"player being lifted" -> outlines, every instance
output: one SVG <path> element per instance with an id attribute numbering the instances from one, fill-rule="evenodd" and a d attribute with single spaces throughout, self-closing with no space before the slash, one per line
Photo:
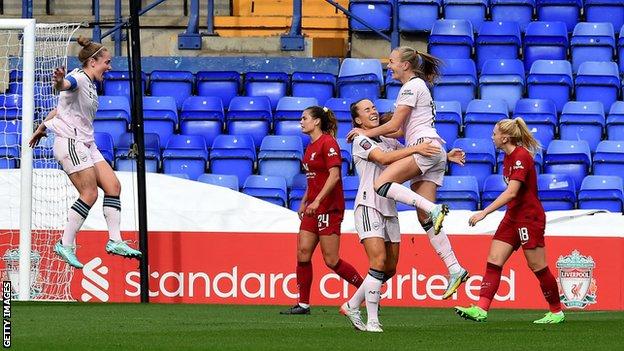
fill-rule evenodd
<path id="1" fill-rule="evenodd" d="M 104 72 L 111 69 L 111 55 L 105 46 L 80 36 L 77 43 L 83 47 L 77 56 L 82 64 L 82 69 L 75 69 L 66 76 L 64 67 L 56 68 L 53 78 L 55 88 L 61 92 L 57 106 L 38 127 L 29 143 L 33 148 L 46 133 L 47 128 L 51 129 L 55 135 L 53 150 L 55 158 L 60 164 L 79 193 L 79 197 L 71 207 L 61 241 L 57 242 L 54 247 L 54 252 L 70 265 L 76 268 L 82 268 L 83 264 L 77 258 L 75 252 L 75 237 L 98 196 L 98 186 L 104 190 L 103 210 L 109 232 L 109 239 L 105 248 L 107 253 L 128 257 L 141 257 L 141 252 L 131 248 L 122 240 L 120 232 L 121 206 L 119 197 L 121 189 L 120 183 L 111 167 L 103 158 L 94 141 L 93 120 L 98 107 L 98 97 L 94 80 L 102 81 Z"/>
<path id="2" fill-rule="evenodd" d="M 551 310 L 542 318 L 533 322 L 538 324 L 563 322 L 565 318 L 561 308 L 557 282 L 547 266 L 546 260 L 544 236 L 546 214 L 537 196 L 537 177 L 534 164 L 533 155 L 540 148 L 539 143 L 528 129 L 523 119 L 519 117 L 514 119 L 503 119 L 495 125 L 492 137 L 495 147 L 504 151 L 503 175 L 508 187 L 490 205 L 470 218 L 469 225 L 474 226 L 488 215 L 507 204 L 507 210 L 492 240 L 488 256 L 485 274 L 481 285 L 479 301 L 476 306 L 454 308 L 461 317 L 475 321 L 486 321 L 489 308 L 499 286 L 502 268 L 513 252 L 521 246 L 528 265 L 539 281 L 542 292 Z"/>

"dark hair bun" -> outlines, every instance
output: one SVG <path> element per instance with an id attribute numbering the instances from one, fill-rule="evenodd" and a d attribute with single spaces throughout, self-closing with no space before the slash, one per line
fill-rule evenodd
<path id="1" fill-rule="evenodd" d="M 81 36 L 79 36 L 77 40 L 78 44 L 82 46 L 82 47 L 86 47 L 92 43 L 92 40 L 88 38 Z"/>

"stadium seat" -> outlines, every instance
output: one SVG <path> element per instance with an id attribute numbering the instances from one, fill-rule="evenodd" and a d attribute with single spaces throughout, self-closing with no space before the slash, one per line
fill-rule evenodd
<path id="1" fill-rule="evenodd" d="M 387 99 L 392 99 L 396 100 L 397 97 L 400 90 L 402 86 L 401 82 L 397 80 L 392 78 L 392 71 L 388 69 L 387 72 L 385 79 L 385 95 Z"/>
<path id="2" fill-rule="evenodd" d="M 568 33 L 564 22 L 532 22 L 527 25 L 524 41 L 523 51 L 525 67 L 525 70 L 530 70 L 533 63 L 538 60 L 566 60 L 567 56 L 567 51 L 569 43 L 568 38 Z"/>
<path id="3" fill-rule="evenodd" d="M 307 108 L 312 106 L 316 106 L 319 104 L 316 98 L 310 97 L 282 97 L 278 103 L 274 116 L 274 129 L 276 135 L 292 135 L 299 136 L 303 143 L 304 149 L 309 144 L 310 140 L 309 136 L 301 132 L 301 127 L 300 122 L 303 111 Z"/>
<path id="4" fill-rule="evenodd" d="M 624 140 L 624 101 L 617 101 L 612 104 L 606 122 L 606 132 L 609 140 Z"/>
<path id="5" fill-rule="evenodd" d="M 165 147 L 169 137 L 173 134 L 178 122 L 178 116 L 176 103 L 174 98 L 169 96 L 155 97 L 157 96 L 143 96 L 144 127 L 145 133 L 154 133 L 158 134 L 161 142 L 161 147 Z"/>
<path id="6" fill-rule="evenodd" d="M 574 181 L 577 191 L 580 186 L 583 178 L 588 174 L 591 167 L 591 153 L 589 145 L 585 140 L 553 140 L 549 145 L 544 160 L 544 173 L 550 173 L 565 174 L 570 176 Z"/>
<path id="7" fill-rule="evenodd" d="M 519 99 L 513 113 L 513 117 L 519 117 L 523 118 L 532 134 L 540 143 L 543 147 L 547 147 L 552 140 L 554 139 L 556 130 L 558 124 L 557 119 L 557 111 L 554 101 L 547 99 Z"/>
<path id="8" fill-rule="evenodd" d="M 485 20 L 489 0 L 444 0 L 443 4 L 444 10 L 444 19 L 462 19 L 470 21 L 475 32 L 478 32 L 482 24 Z"/>
<path id="9" fill-rule="evenodd" d="M 602 135 L 605 124 L 605 119 L 601 103 L 596 101 L 589 102 L 575 101 L 570 101 L 564 106 L 563 111 L 560 117 L 560 140 L 584 140 L 588 143 L 589 147 L 592 152 L 596 149 L 597 144 L 602 140 Z"/>
<path id="10" fill-rule="evenodd" d="M 483 23 L 476 38 L 475 47 L 477 61 L 476 68 L 481 71 L 484 63 L 490 59 L 517 59 L 519 55 L 519 50 L 521 46 L 521 35 L 518 23 L 514 22 L 495 22 L 489 21 Z"/>
<path id="11" fill-rule="evenodd" d="M 112 166 L 114 158 L 114 144 L 112 136 L 106 132 L 94 132 L 94 137 L 95 143 L 98 149 L 106 161 Z"/>
<path id="12" fill-rule="evenodd" d="M 285 177 L 277 176 L 249 175 L 245 181 L 242 190 L 243 193 L 283 207 L 287 204 L 287 189 Z"/>
<path id="13" fill-rule="evenodd" d="M 575 26 L 580 20 L 581 10 L 583 6 L 582 0 L 536 0 L 536 12 L 538 21 L 562 21 L 566 26 L 567 32 L 572 32 Z"/>
<path id="14" fill-rule="evenodd" d="M 495 174 L 487 177 L 484 181 L 482 196 L 481 195 L 482 207 L 483 209 L 492 203 L 502 192 L 506 190 L 507 184 L 501 174 Z M 506 205 L 498 209 L 500 211 L 506 211 Z"/>
<path id="15" fill-rule="evenodd" d="M 394 112 L 395 108 L 395 100 L 389 99 L 377 99 L 373 101 L 376 108 L 380 115 L 381 115 L 385 113 L 389 113 Z"/>
<path id="16" fill-rule="evenodd" d="M 596 148 L 596 151 L 593 157 L 593 175 L 617 175 L 624 176 L 624 140 L 619 141 L 609 140 L 604 140 L 599 143 Z"/>
<path id="17" fill-rule="evenodd" d="M 228 133 L 236 135 L 250 135 L 253 139 L 255 145 L 260 145 L 264 136 L 268 135 L 272 119 L 271 107 L 271 103 L 268 97 L 264 96 L 253 96 L 241 97 L 239 96 L 232 99 L 228 110 L 226 114 L 226 122 Z"/>
<path id="18" fill-rule="evenodd" d="M 383 75 L 381 63 L 378 59 L 365 59 L 347 58 L 342 61 L 337 81 L 338 96 L 342 98 L 348 98 L 358 100 L 364 98 L 374 100 L 380 97 L 380 92 L 383 81 Z"/>
<path id="19" fill-rule="evenodd" d="M 578 201 L 579 209 L 598 209 L 619 213 L 623 212 L 624 206 L 624 190 L 622 176 L 594 175 L 589 175 L 583 179 L 578 196 Z"/>
<path id="20" fill-rule="evenodd" d="M 207 96 L 220 97 L 224 107 L 228 107 L 232 98 L 238 95 L 240 90 L 241 78 L 239 73 L 234 71 L 200 71 L 196 73 L 197 95 L 200 96 Z"/>
<path id="21" fill-rule="evenodd" d="M 571 59 L 573 72 L 577 73 L 582 63 L 589 61 L 612 61 L 616 48 L 614 29 L 610 23 L 598 22 L 600 23 L 591 23 L 581 22 L 576 25 L 571 39 L 570 46 Z"/>
<path id="22" fill-rule="evenodd" d="M 347 142 L 347 140 L 343 138 L 338 138 L 337 140 L 340 148 L 342 165 L 341 169 L 341 173 L 344 177 L 351 173 L 352 166 L 353 162 L 352 155 L 352 144 Z"/>
<path id="23" fill-rule="evenodd" d="M 0 119 L 0 133 L 12 134 L 13 133 L 21 134 L 22 131 L 21 126 L 21 120 L 15 119 L 6 120 Z"/>
<path id="24" fill-rule="evenodd" d="M 476 97 L 477 79 L 476 67 L 474 61 L 470 59 L 444 59 L 440 69 L 440 77 L 436 82 L 432 90 L 433 99 L 443 101 L 459 101 L 463 112 L 465 112 L 469 102 Z"/>
<path id="25" fill-rule="evenodd" d="M 131 122 L 131 112 L 128 98 L 124 96 L 98 96 L 99 104 L 93 123 L 94 130 L 107 132 L 112 136 L 114 145 L 118 145 L 120 136 L 128 131 L 128 126 Z"/>
<path id="26" fill-rule="evenodd" d="M 58 97 L 54 91 L 52 84 L 45 82 L 40 82 L 36 81 L 34 87 L 35 113 L 41 114 L 45 114 L 49 111 L 56 107 Z M 44 118 L 46 116 L 41 116 Z"/>
<path id="27" fill-rule="evenodd" d="M 103 74 L 103 95 L 127 96 L 125 97 L 131 96 L 130 75 L 128 71 L 108 71 Z M 146 86 L 147 76 L 144 72 L 141 72 L 142 90 L 142 94 L 145 95 L 145 90 Z"/>
<path id="28" fill-rule="evenodd" d="M 184 102 L 180 114 L 180 130 L 181 134 L 190 135 L 199 135 L 205 138 L 206 145 L 212 145 L 215 137 L 223 133 L 224 117 L 224 111 L 221 98 L 213 96 L 190 96 Z"/>
<path id="29" fill-rule="evenodd" d="M 186 173 L 167 173 L 167 175 L 173 177 L 187 180 L 191 180 L 188 174 Z"/>
<path id="30" fill-rule="evenodd" d="M 576 186 L 573 178 L 565 174 L 546 173 L 546 174 L 538 174 L 538 197 L 545 211 L 570 210 L 574 209 L 576 205 Z"/>
<path id="31" fill-rule="evenodd" d="M 562 60 L 539 60 L 534 62 L 531 67 L 530 72 L 527 78 L 527 90 L 529 98 L 538 99 L 549 99 L 554 102 L 558 113 L 561 113 L 565 104 L 570 100 L 574 84 L 572 77 L 571 65 L 568 61 Z"/>
<path id="32" fill-rule="evenodd" d="M 499 120 L 508 118 L 508 108 L 506 102 L 502 100 L 481 100 L 477 99 L 471 101 L 468 105 L 464 119 L 464 134 L 466 138 L 472 138 L 491 139 L 494 126 Z M 493 144 L 490 140 L 488 144 Z"/>
<path id="33" fill-rule="evenodd" d="M 434 24 L 429 39 L 428 46 L 428 52 L 433 55 L 440 58 L 470 58 L 474 43 L 473 28 L 469 20 L 437 20 Z"/>
<path id="34" fill-rule="evenodd" d="M 528 24 L 532 21 L 533 13 L 535 5 L 535 0 L 490 0 L 490 12 L 492 20 L 496 22 L 503 21 L 517 22 L 521 32 L 524 33 Z"/>
<path id="35" fill-rule="evenodd" d="M 4 120 L 17 119 L 21 119 L 22 109 L 22 100 L 21 95 L 15 94 L 0 94 L 0 119 Z"/>
<path id="36" fill-rule="evenodd" d="M 307 188 L 307 178 L 306 174 L 298 174 L 293 177 L 291 188 L 289 195 L 289 208 L 294 211 L 298 210 L 301 203 L 301 200 Z"/>
<path id="37" fill-rule="evenodd" d="M 9 73 L 8 85 L 7 89 L 5 93 L 8 94 L 20 94 L 20 96 L 22 92 L 23 78 L 23 71 L 21 70 L 12 69 Z"/>
<path id="38" fill-rule="evenodd" d="M 620 0 L 584 0 L 584 13 L 587 22 L 610 22 L 615 30 L 619 30 L 624 24 L 624 1 Z"/>
<path id="39" fill-rule="evenodd" d="M 400 32 L 430 32 L 434 23 L 439 17 L 440 9 L 442 5 L 442 0 L 398 0 L 398 27 Z"/>
<path id="40" fill-rule="evenodd" d="M 343 176 L 342 181 L 343 190 L 345 201 L 345 210 L 354 210 L 354 204 L 357 194 L 359 186 L 359 177 L 356 175 L 352 176 Z"/>
<path id="41" fill-rule="evenodd" d="M 474 176 L 444 176 L 443 185 L 437 189 L 437 202 L 448 205 L 451 210 L 469 210 L 474 211 L 478 209 L 480 200 L 478 182 Z"/>
<path id="42" fill-rule="evenodd" d="M 269 175 L 267 176 L 279 175 L 285 177 L 287 186 L 291 186 L 293 177 L 301 172 L 301 162 L 304 151 L 301 138 L 295 135 L 268 135 L 263 138 L 258 156 L 258 170 L 260 175 Z"/>
<path id="43" fill-rule="evenodd" d="M 353 128 L 352 120 L 350 110 L 350 105 L 357 100 L 352 99 L 340 98 L 332 98 L 325 102 L 325 107 L 332 110 L 336 117 L 338 122 L 337 138 L 342 138 L 346 137 L 347 133 Z M 375 99 L 371 100 L 374 101 Z"/>
<path id="44" fill-rule="evenodd" d="M 18 134 L 12 134 L 0 133 L 0 169 L 4 169 L 17 168 L 18 162 L 20 158 L 20 143 L 19 139 Z"/>
<path id="45" fill-rule="evenodd" d="M 202 136 L 196 135 L 174 135 L 169 138 L 166 147 L 163 152 L 162 161 L 163 169 L 163 173 L 168 174 L 175 174 L 180 173 L 187 174 L 191 180 L 195 180 L 206 171 L 206 164 L 208 160 L 208 153 L 205 140 Z"/>
<path id="46" fill-rule="evenodd" d="M 462 117 L 461 106 L 458 101 L 438 101 L 434 101 L 436 110 L 435 123 L 436 130 L 439 136 L 446 142 L 445 146 L 447 151 L 449 151 L 455 140 L 458 138 L 462 124 Z"/>
<path id="47" fill-rule="evenodd" d="M 115 154 L 115 169 L 119 171 L 136 171 L 136 158 L 134 145 L 134 137 L 132 133 L 123 133 L 120 137 Z M 152 133 L 144 133 L 145 157 L 145 164 L 146 172 L 150 172 L 154 173 L 158 172 L 159 164 L 161 157 L 161 152 L 160 139 L 158 134 Z"/>
<path id="48" fill-rule="evenodd" d="M 187 97 L 191 96 L 193 92 L 194 80 L 193 72 L 185 71 L 175 71 L 155 70 L 150 73 L 150 94 L 154 96 L 170 96 L 175 98 L 178 110 L 180 110 Z"/>
<path id="49" fill-rule="evenodd" d="M 494 173 L 496 162 L 495 149 L 491 139 L 459 138 L 453 143 L 453 148 L 461 148 L 466 154 L 466 161 L 464 167 L 454 163 L 449 163 L 449 174 L 456 176 L 472 176 L 476 177 L 479 187 L 479 191 L 483 188 L 483 184 L 486 177 Z"/>
<path id="50" fill-rule="evenodd" d="M 392 11 L 393 1 L 385 0 L 351 0 L 349 3 L 349 10 L 355 15 L 374 28 L 380 31 L 391 31 L 392 25 L 393 9 Z M 349 19 L 349 30 L 357 32 L 371 32 L 371 30 L 360 22 L 351 17 Z"/>
<path id="51" fill-rule="evenodd" d="M 618 52 L 617 57 L 618 55 L 619 68 L 620 72 L 624 74 L 624 24 L 621 29 L 619 34 L 618 45 Z M 624 91 L 623 94 L 624 96 Z"/>
<path id="52" fill-rule="evenodd" d="M 234 175 L 215 174 L 205 173 L 198 177 L 197 181 L 208 184 L 215 185 L 228 188 L 235 191 L 239 192 L 239 182 L 238 178 Z"/>
<path id="53" fill-rule="evenodd" d="M 210 154 L 210 165 L 211 173 L 220 174 L 236 175 L 239 179 L 245 179 L 253 173 L 256 156 L 256 150 L 253 138 L 249 135 L 227 135 L 223 134 L 216 137 L 213 143 Z"/>
<path id="54" fill-rule="evenodd" d="M 616 62 L 599 62 L 587 61 L 582 64 L 575 79 L 576 101 L 598 101 L 602 103 L 604 113 L 610 110 L 611 105 L 616 101 L 619 95 L 620 83 L 618 68 Z"/>
<path id="55" fill-rule="evenodd" d="M 492 59 L 485 62 L 479 80 L 479 94 L 481 99 L 488 100 L 501 100 L 505 101 L 509 112 L 513 111 L 518 100 L 523 97 L 525 83 L 524 81 L 525 73 L 522 61 L 515 59 Z"/>
<path id="56" fill-rule="evenodd" d="M 278 101 L 282 97 L 287 95 L 289 84 L 290 86 L 288 74 L 281 72 L 249 72 L 245 74 L 245 96 L 258 97 L 265 96 L 269 98 L 272 111 L 276 109 Z"/>
<path id="57" fill-rule="evenodd" d="M 333 74 L 327 73 L 319 73 L 293 72 L 291 80 L 292 96 L 297 97 L 307 97 L 314 98 L 319 102 L 314 105 L 324 105 L 327 100 L 333 97 L 336 84 L 336 78 Z"/>

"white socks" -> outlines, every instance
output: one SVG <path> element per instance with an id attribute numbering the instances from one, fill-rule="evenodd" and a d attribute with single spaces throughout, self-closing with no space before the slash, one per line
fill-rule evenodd
<path id="1" fill-rule="evenodd" d="M 80 229 L 89 213 L 91 207 L 79 198 L 72 206 L 68 212 L 68 221 L 65 227 L 62 238 L 61 243 L 64 246 L 73 246 L 75 240 L 76 234 Z"/>
<path id="2" fill-rule="evenodd" d="M 366 300 L 367 316 L 369 322 L 374 321 L 378 321 L 378 311 L 381 294 L 380 292 L 383 280 L 384 273 L 373 269 L 370 269 L 363 282 L 356 292 L 348 302 L 349 308 L 354 309 L 358 308 L 364 300 Z"/>
<path id="3" fill-rule="evenodd" d="M 439 233 L 438 235 L 435 235 L 433 226 L 426 231 L 430 242 L 433 248 L 445 264 L 450 274 L 454 274 L 459 272 L 462 268 L 457 259 L 455 255 L 447 235 L 443 229 Z"/>
<path id="4" fill-rule="evenodd" d="M 411 206 L 418 208 L 427 212 L 430 212 L 435 205 L 435 204 L 401 184 L 392 182 L 394 183 L 385 183 L 390 184 L 386 189 L 386 193 L 384 196 L 381 192 L 380 195 Z M 387 185 L 383 184 L 382 188 Z"/>
<path id="5" fill-rule="evenodd" d="M 103 211 L 106 221 L 109 232 L 109 239 L 115 241 L 120 241 L 122 240 L 120 232 L 120 222 L 121 218 L 120 214 L 121 208 L 119 196 L 113 196 L 105 195 L 103 202 Z"/>

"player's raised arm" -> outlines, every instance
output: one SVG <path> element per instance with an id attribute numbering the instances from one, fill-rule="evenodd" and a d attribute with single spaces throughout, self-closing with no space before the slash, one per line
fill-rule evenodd
<path id="1" fill-rule="evenodd" d="M 53 74 L 54 88 L 59 91 L 63 91 L 68 90 L 72 88 L 72 83 L 69 79 L 65 79 L 66 73 L 65 67 L 59 67 L 57 68 L 56 68 Z M 74 79 L 73 85 L 75 86 L 76 83 Z"/>

